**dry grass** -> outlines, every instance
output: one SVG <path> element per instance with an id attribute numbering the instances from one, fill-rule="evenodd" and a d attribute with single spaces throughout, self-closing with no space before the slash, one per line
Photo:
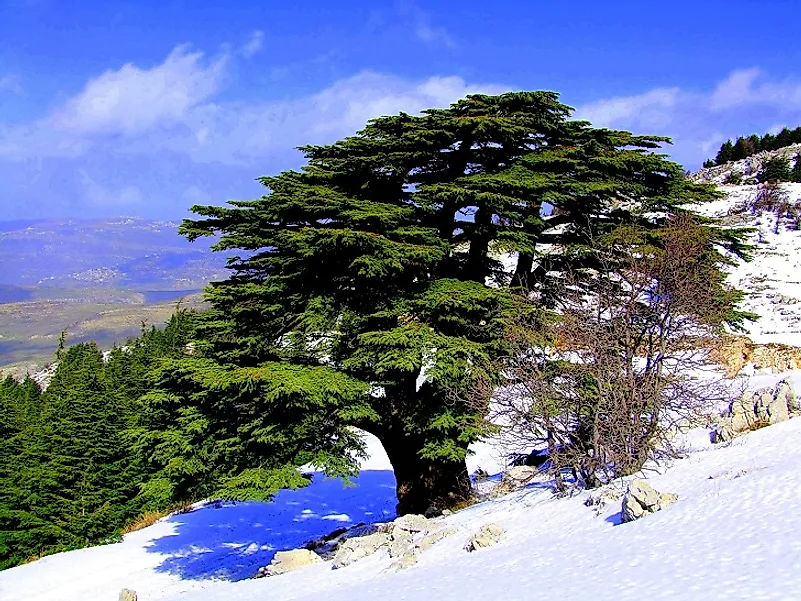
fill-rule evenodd
<path id="1" fill-rule="evenodd" d="M 181 514 L 190 512 L 192 509 L 191 503 L 183 505 L 172 507 L 166 510 L 158 511 L 146 511 L 122 528 L 119 534 L 124 535 L 149 527 L 163 518 L 175 513 Z"/>

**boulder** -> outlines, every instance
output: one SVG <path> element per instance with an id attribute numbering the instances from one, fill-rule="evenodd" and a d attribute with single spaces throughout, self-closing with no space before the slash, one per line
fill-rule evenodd
<path id="1" fill-rule="evenodd" d="M 502 538 L 506 530 L 497 524 L 486 524 L 469 538 L 464 547 L 466 551 L 471 552 L 497 544 Z"/>
<path id="2" fill-rule="evenodd" d="M 391 539 L 390 535 L 382 532 L 378 532 L 370 535 L 354 538 L 349 538 L 341 545 L 334 558 L 333 565 L 334 569 L 345 567 L 377 552 L 380 548 L 388 545 Z"/>
<path id="3" fill-rule="evenodd" d="M 389 568 L 398 571 L 403 570 L 413 566 L 418 563 L 418 556 L 415 550 L 410 550 L 410 551 L 402 555 L 399 560 L 393 563 Z"/>
<path id="4" fill-rule="evenodd" d="M 451 528 L 445 528 L 431 533 L 422 538 L 417 545 L 417 549 L 421 552 L 426 550 L 438 542 L 455 533 L 455 530 Z"/>
<path id="5" fill-rule="evenodd" d="M 772 389 L 762 389 L 755 392 L 747 391 L 738 399 L 734 400 L 715 425 L 711 438 L 713 443 L 719 443 L 726 442 L 732 439 L 738 434 L 754 430 L 761 427 L 775 424 L 789 419 L 791 411 L 796 411 L 799 407 L 792 384 L 787 380 L 783 380 Z"/>
<path id="6" fill-rule="evenodd" d="M 122 589 L 118 597 L 118 601 L 137 601 L 137 596 L 136 592 L 130 589 Z"/>
<path id="7" fill-rule="evenodd" d="M 622 504 L 622 522 L 630 522 L 660 510 L 674 503 L 678 500 L 678 496 L 672 493 L 663 493 L 656 490 L 643 480 L 635 480 L 630 484 Z"/>
<path id="8" fill-rule="evenodd" d="M 532 466 L 523 465 L 510 468 L 503 473 L 501 483 L 496 487 L 495 492 L 499 494 L 504 494 L 524 487 L 529 484 L 534 477 L 539 473 L 539 468 Z"/>
<path id="9" fill-rule="evenodd" d="M 389 553 L 391 558 L 397 558 L 402 556 L 411 551 L 414 546 L 414 541 L 412 533 L 398 528 L 393 530 L 389 544 Z"/>
<path id="10" fill-rule="evenodd" d="M 277 552 L 271 562 L 264 571 L 264 576 L 274 576 L 306 567 L 323 561 L 322 558 L 313 551 L 306 549 L 295 549 L 293 550 Z"/>
<path id="11" fill-rule="evenodd" d="M 414 514 L 407 514 L 396 519 L 393 523 L 393 531 L 398 530 L 414 533 L 421 532 L 426 532 L 432 529 L 432 524 L 424 515 Z"/>
<path id="12" fill-rule="evenodd" d="M 778 383 L 775 389 L 775 394 L 776 400 L 784 403 L 790 412 L 801 411 L 801 399 L 797 398 L 792 384 L 787 378 Z"/>

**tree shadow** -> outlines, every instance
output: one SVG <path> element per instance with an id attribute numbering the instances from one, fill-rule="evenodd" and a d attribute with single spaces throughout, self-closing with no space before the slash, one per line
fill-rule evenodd
<path id="1" fill-rule="evenodd" d="M 165 521 L 175 525 L 175 533 L 152 540 L 148 551 L 168 555 L 156 571 L 194 580 L 217 579 L 236 581 L 252 577 L 259 568 L 269 564 L 276 552 L 300 547 L 306 542 L 339 528 L 364 523 L 387 521 L 395 517 L 396 492 L 394 473 L 389 470 L 365 470 L 354 480 L 355 486 L 346 486 L 340 479 L 325 479 L 322 474 L 315 474 L 311 484 L 303 489 L 279 491 L 272 503 L 247 502 L 210 504 L 191 512 L 171 516 Z"/>

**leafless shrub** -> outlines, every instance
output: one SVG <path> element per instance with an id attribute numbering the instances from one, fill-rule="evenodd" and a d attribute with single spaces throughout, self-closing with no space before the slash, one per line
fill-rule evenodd
<path id="1" fill-rule="evenodd" d="M 769 181 L 761 185 L 750 204 L 750 209 L 753 214 L 764 212 L 774 213 L 776 219 L 774 233 L 778 233 L 781 224 L 784 219 L 790 228 L 798 230 L 801 223 L 801 206 L 796 202 L 792 202 L 787 194 L 777 181 Z"/>
<path id="2" fill-rule="evenodd" d="M 678 217 L 660 234 L 660 244 L 652 244 L 638 231 L 622 229 L 598 243 L 594 266 L 563 276 L 557 313 L 547 313 L 539 307 L 536 293 L 521 298 L 519 309 L 508 325 L 506 341 L 508 350 L 487 373 L 502 373 L 501 387 L 487 379 L 475 389 L 476 407 L 485 402 L 491 388 L 493 393 L 488 418 L 499 427 L 508 444 L 546 447 L 557 488 L 566 491 L 564 474 L 572 473 L 574 480 L 590 488 L 640 470 L 648 460 L 675 456 L 677 451 L 672 444 L 678 426 L 689 424 L 715 403 L 729 398 L 722 380 L 696 379 L 699 370 L 711 371 L 707 350 L 717 335 L 730 305 L 714 262 L 709 255 L 708 231 L 696 225 L 690 217 Z"/>

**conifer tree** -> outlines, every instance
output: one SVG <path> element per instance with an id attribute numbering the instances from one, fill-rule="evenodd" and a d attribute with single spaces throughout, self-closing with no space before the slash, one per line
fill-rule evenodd
<path id="1" fill-rule="evenodd" d="M 792 170 L 791 169 L 790 180 L 794 182 L 801 182 L 801 153 L 796 153 Z"/>
<path id="2" fill-rule="evenodd" d="M 717 165 L 721 165 L 734 160 L 734 146 L 731 140 L 727 140 L 721 147 L 716 157 L 715 161 Z"/>
<path id="3" fill-rule="evenodd" d="M 481 412 L 451 400 L 473 385 L 472 367 L 498 351 L 514 290 L 537 290 L 547 297 L 555 272 L 593 264 L 593 241 L 623 224 L 649 231 L 661 228 L 666 215 L 684 210 L 682 205 L 718 198 L 712 187 L 687 182 L 679 166 L 652 152 L 668 139 L 593 128 L 587 123 L 567 120 L 571 111 L 552 92 L 522 92 L 495 96 L 473 95 L 446 108 L 374 119 L 358 134 L 331 145 L 302 147 L 308 161 L 302 170 L 261 178 L 270 193 L 254 201 L 232 201 L 229 207 L 195 206 L 199 219 L 185 221 L 181 231 L 190 239 L 221 233 L 216 249 L 243 253 L 230 264 L 232 275 L 207 290 L 213 308 L 198 320 L 199 343 L 194 356 L 171 360 L 161 370 L 159 390 L 149 395 L 142 431 L 143 452 L 164 466 L 153 486 L 175 497 L 222 493 L 235 497 L 267 497 L 280 484 L 295 485 L 285 467 L 312 461 L 340 473 L 354 468 L 343 452 L 355 443 L 349 427 L 357 426 L 378 436 L 389 456 L 398 482 L 399 513 L 418 512 L 460 502 L 470 494 L 465 461 L 467 446 L 483 433 Z M 737 252 L 743 249 L 737 236 L 716 229 L 716 241 Z M 517 257 L 514 270 L 504 269 L 501 253 Z M 542 255 L 541 244 L 553 244 L 563 252 Z"/>

